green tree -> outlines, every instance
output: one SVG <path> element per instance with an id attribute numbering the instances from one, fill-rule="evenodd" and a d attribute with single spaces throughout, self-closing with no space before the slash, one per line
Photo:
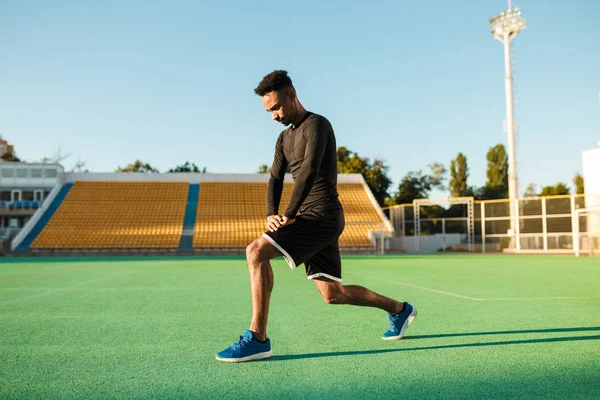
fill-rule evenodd
<path id="1" fill-rule="evenodd" d="M 22 160 L 17 157 L 12 153 L 5 153 L 0 157 L 3 161 L 8 162 L 21 162 Z"/>
<path id="2" fill-rule="evenodd" d="M 412 203 L 413 200 L 421 198 L 426 198 L 432 189 L 431 177 L 425 174 L 421 171 L 409 171 L 402 179 L 398 187 L 398 191 L 393 198 L 393 204 L 397 204 Z M 392 205 L 391 202 L 388 201 L 387 205 Z"/>
<path id="3" fill-rule="evenodd" d="M 353 152 L 349 150 L 345 147 L 339 147 L 337 151 L 337 164 L 339 173 L 356 173 L 365 174 L 369 166 L 369 158 L 361 158 L 358 154 Z"/>
<path id="4" fill-rule="evenodd" d="M 351 151 L 345 147 L 339 147 L 337 150 L 337 164 L 339 173 L 358 173 L 362 175 L 377 201 L 381 205 L 386 204 L 386 200 L 389 196 L 388 189 L 392 182 L 388 175 L 389 166 L 386 165 L 384 160 L 375 158 L 372 162 L 369 158 L 360 157 L 357 153 Z"/>
<path id="5" fill-rule="evenodd" d="M 168 170 L 169 173 L 176 173 L 189 172 L 202 173 L 206 173 L 206 167 L 204 167 L 201 171 L 195 163 L 191 163 L 187 161 L 184 164 L 177 166 L 174 168 Z"/>
<path id="6" fill-rule="evenodd" d="M 367 184 L 371 190 L 379 205 L 384 205 L 386 200 L 389 196 L 388 189 L 392 182 L 388 175 L 388 170 L 389 168 L 382 159 L 375 159 L 369 166 L 363 176 Z"/>
<path id="7" fill-rule="evenodd" d="M 467 186 L 467 181 L 469 174 L 467 160 L 466 156 L 459 152 L 456 159 L 452 160 L 450 166 L 450 174 L 451 178 L 449 182 L 449 187 L 450 193 L 452 197 L 459 197 L 472 195 L 472 190 Z"/>
<path id="8" fill-rule="evenodd" d="M 443 189 L 447 171 L 442 164 L 436 162 L 429 165 L 430 173 L 426 174 L 422 170 L 416 171 L 409 171 L 402 179 L 398 187 L 398 191 L 391 197 L 385 200 L 385 205 L 389 206 L 399 204 L 411 203 L 414 199 L 427 198 L 433 188 Z"/>
<path id="9" fill-rule="evenodd" d="M 524 197 L 535 197 L 536 195 L 536 186 L 534 183 L 530 183 L 526 188 L 524 193 Z"/>
<path id="10" fill-rule="evenodd" d="M 575 194 L 583 194 L 584 192 L 584 179 L 582 175 L 578 173 L 574 176 L 573 181 L 574 186 L 575 184 Z"/>
<path id="11" fill-rule="evenodd" d="M 557 183 L 558 184 L 543 187 L 541 193 L 540 191 L 540 196 L 561 195 L 569 194 L 570 193 L 570 189 L 565 183 L 561 182 Z"/>
<path id="12" fill-rule="evenodd" d="M 120 172 L 130 172 L 153 173 L 158 173 L 159 171 L 148 163 L 144 163 L 140 160 L 136 160 L 133 164 L 129 164 L 125 167 L 118 167 L 118 168 L 115 172 L 119 173 Z"/>
<path id="13" fill-rule="evenodd" d="M 338 172 L 343 173 L 342 171 L 348 163 L 353 153 L 345 147 L 343 146 L 337 148 L 337 158 Z"/>
<path id="14" fill-rule="evenodd" d="M 446 175 L 448 171 L 446 169 L 442 163 L 435 162 L 427 166 L 430 168 L 430 179 L 431 185 L 440 189 L 445 189 L 444 184 L 445 179 L 446 181 Z"/>
<path id="15" fill-rule="evenodd" d="M 488 150 L 487 157 L 487 180 L 485 186 L 477 191 L 477 197 L 484 199 L 500 199 L 508 197 L 508 159 L 505 147 L 501 144 L 498 144 Z"/>

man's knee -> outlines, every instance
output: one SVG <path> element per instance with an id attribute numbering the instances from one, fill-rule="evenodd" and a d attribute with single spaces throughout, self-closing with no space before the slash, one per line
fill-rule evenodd
<path id="1" fill-rule="evenodd" d="M 269 244 L 259 238 L 255 240 L 250 244 L 246 248 L 246 257 L 249 262 L 258 262 L 267 261 L 271 258 L 269 254 L 270 253 Z"/>
<path id="2" fill-rule="evenodd" d="M 328 304 L 345 304 L 345 294 L 343 290 L 343 286 L 342 285 L 331 287 L 326 289 L 321 292 L 324 302 Z"/>
<path id="3" fill-rule="evenodd" d="M 261 248 L 260 243 L 258 240 L 254 240 L 253 242 L 249 244 L 246 248 L 246 257 L 249 262 L 256 261 L 258 261 L 260 257 L 260 250 L 261 252 L 260 246 Z"/>

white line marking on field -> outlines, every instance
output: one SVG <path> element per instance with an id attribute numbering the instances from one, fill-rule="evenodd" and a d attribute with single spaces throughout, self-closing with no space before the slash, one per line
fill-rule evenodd
<path id="1" fill-rule="evenodd" d="M 75 287 L 96 283 L 109 281 L 116 278 L 121 275 L 125 274 L 132 275 L 135 271 L 131 272 L 124 271 L 115 273 L 102 277 L 98 277 L 88 280 L 84 281 L 76 282 L 70 285 L 59 287 L 52 288 L 41 292 L 31 294 L 6 301 L 0 302 L 0 306 L 22 302 L 30 299 L 48 295 L 59 294 L 69 290 Z"/>
<path id="2" fill-rule="evenodd" d="M 461 298 L 473 301 L 532 301 L 555 300 L 572 300 L 595 299 L 600 299 L 600 296 L 576 297 L 559 296 L 539 297 L 530 297 L 532 298 L 524 297 L 500 298 L 477 298 L 449 292 L 429 288 L 417 285 L 396 281 L 375 277 L 358 274 L 354 274 L 365 278 L 372 279 L 404 286 L 418 289 L 454 297 Z"/>
<path id="3" fill-rule="evenodd" d="M 470 297 L 466 296 L 449 292 L 428 288 L 421 286 L 391 280 L 363 275 L 359 275 L 369 279 L 373 279 L 405 286 L 419 289 L 436 293 L 450 296 L 460 298 L 462 298 L 474 301 L 481 301 L 485 299 Z"/>

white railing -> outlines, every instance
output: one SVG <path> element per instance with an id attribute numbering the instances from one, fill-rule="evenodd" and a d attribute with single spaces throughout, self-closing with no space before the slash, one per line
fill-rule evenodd
<path id="1" fill-rule="evenodd" d="M 510 206 L 509 199 L 476 201 L 474 205 L 474 246 L 469 250 L 482 252 L 573 253 L 580 251 L 587 252 L 588 243 L 594 244 L 597 236 L 600 228 L 600 214 L 589 213 L 591 224 L 595 230 L 580 233 L 579 216 L 587 215 L 583 211 L 596 209 L 600 203 L 600 195 L 594 194 L 566 195 L 530 197 L 517 199 L 515 209 L 518 214 L 515 219 L 518 223 L 514 226 L 514 230 L 510 230 Z M 416 244 L 425 237 L 438 235 L 439 231 L 430 229 L 423 235 L 419 234 L 419 224 L 429 220 L 413 210 L 420 200 L 416 199 L 414 203 L 390 207 L 390 218 L 397 230 L 391 243 L 394 250 L 398 250 L 419 252 L 418 245 L 415 249 L 411 245 L 412 238 L 418 238 Z M 458 218 L 440 217 L 434 219 L 441 223 L 442 230 L 441 234 L 444 240 L 444 223 Z M 454 229 L 452 233 L 468 234 L 468 228 L 459 232 Z M 440 249 L 445 248 L 441 243 Z"/>
<path id="2" fill-rule="evenodd" d="M 574 221 L 573 240 L 573 245 L 575 252 L 575 256 L 580 256 L 581 250 L 581 245 L 580 241 L 581 237 L 580 226 L 580 214 L 585 213 L 593 212 L 594 214 L 598 214 L 598 218 L 600 218 L 600 207 L 594 207 L 590 208 L 579 209 L 575 211 L 576 217 Z M 585 235 L 590 243 L 590 245 L 588 250 L 590 255 L 592 255 L 594 251 L 592 243 L 594 239 L 593 235 L 590 235 L 589 218 L 586 222 L 586 230 Z"/>
<path id="3" fill-rule="evenodd" d="M 46 198 L 43 203 L 41 207 L 36 210 L 36 211 L 27 223 L 15 237 L 11 243 L 11 251 L 14 251 L 23 241 L 36 225 L 39 221 L 46 211 L 51 205 L 63 186 L 63 184 L 59 182 L 52 190 Z"/>

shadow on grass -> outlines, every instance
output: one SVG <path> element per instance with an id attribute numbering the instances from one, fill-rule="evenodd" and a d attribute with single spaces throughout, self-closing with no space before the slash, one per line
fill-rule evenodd
<path id="1" fill-rule="evenodd" d="M 331 352 L 301 354 L 291 355 L 277 355 L 272 357 L 270 361 L 281 361 L 314 358 L 344 356 L 379 354 L 414 351 L 452 349 L 459 348 L 482 347 L 544 343 L 569 342 L 600 340 L 600 335 L 594 335 L 592 336 L 576 336 L 552 338 L 499 341 L 479 343 L 454 344 L 433 346 L 415 347 L 388 349 L 365 350 L 355 351 Z M 600 327 L 592 327 L 588 328 L 565 328 L 542 330 L 509 331 L 456 334 L 427 335 L 412 337 L 413 339 L 422 338 L 453 337 L 503 334 L 526 333 L 542 333 L 565 332 L 599 331 Z M 409 338 L 404 338 L 403 341 Z"/>
<path id="2" fill-rule="evenodd" d="M 480 336 L 489 335 L 519 334 L 536 333 L 554 333 L 577 332 L 600 331 L 600 327 L 576 327 L 574 328 L 563 328 L 543 329 L 521 330 L 504 331 L 486 332 L 453 333 L 442 334 L 407 336 L 401 340 L 426 339 L 435 338 L 458 337 Z"/>

